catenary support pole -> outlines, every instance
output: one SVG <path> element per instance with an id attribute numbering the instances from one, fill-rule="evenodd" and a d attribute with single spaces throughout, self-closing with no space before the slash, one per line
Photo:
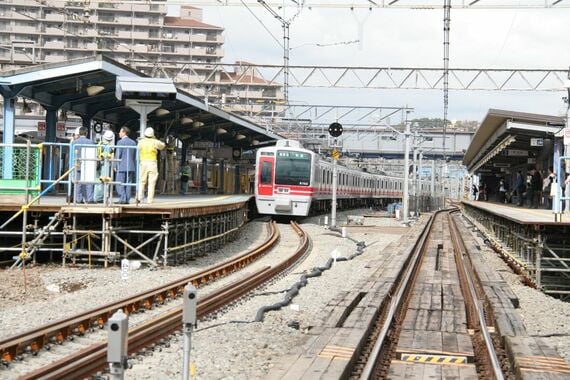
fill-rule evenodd
<path id="1" fill-rule="evenodd" d="M 405 224 L 409 224 L 409 218 L 408 220 L 409 214 L 409 149 L 410 151 L 409 139 L 411 134 L 410 131 L 410 125 L 406 120 L 405 139 L 405 143 L 404 166 L 404 183 L 403 206 L 403 218 L 402 222 Z"/>

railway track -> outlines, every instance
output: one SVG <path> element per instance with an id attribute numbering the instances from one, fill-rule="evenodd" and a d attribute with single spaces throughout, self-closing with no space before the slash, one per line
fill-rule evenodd
<path id="1" fill-rule="evenodd" d="M 156 305 L 164 304 L 168 300 L 181 296 L 184 286 L 190 282 L 197 287 L 202 286 L 244 267 L 264 254 L 274 246 L 279 239 L 280 235 L 275 222 L 270 222 L 267 228 L 267 238 L 258 246 L 240 255 L 208 268 L 203 271 L 140 294 L 105 305 L 66 319 L 54 322 L 48 325 L 19 334 L 0 341 L 0 358 L 3 364 L 8 364 L 24 353 L 35 354 L 44 348 L 48 348 L 54 344 L 60 344 L 75 335 L 82 335 L 92 328 L 102 328 L 110 316 L 120 308 L 128 314 L 151 309 Z"/>
<path id="2" fill-rule="evenodd" d="M 499 379 L 510 378 L 509 363 L 498 338 L 494 336 L 493 315 L 471 263 L 454 218 L 449 210 L 434 214 L 424 229 L 392 294 L 391 302 L 381 313 L 350 377 L 364 379 L 402 378 L 412 374 L 421 378 L 431 374 L 436 378 L 451 376 L 470 376 L 488 379 Z"/>
<path id="3" fill-rule="evenodd" d="M 247 277 L 229 284 L 198 300 L 198 318 L 201 318 L 233 302 L 285 270 L 294 264 L 306 253 L 310 246 L 309 236 L 296 224 L 292 222 L 292 227 L 300 237 L 300 242 L 295 252 L 276 265 L 263 267 L 251 273 Z M 20 377 L 24 379 L 35 379 L 82 378 L 90 376 L 106 368 L 106 342 L 91 345 L 66 357 Z M 152 346 L 174 332 L 181 329 L 181 307 L 175 307 L 161 314 L 157 317 L 149 320 L 130 329 L 129 334 L 129 354 L 134 354 L 145 348 Z M 239 257 L 241 264 L 233 263 L 238 267 L 242 267 L 255 258 L 251 255 L 260 255 L 272 246 L 279 238 L 279 233 L 274 223 L 271 223 L 269 236 L 261 246 Z M 180 294 L 187 283 L 191 282 L 196 286 L 200 286 L 204 281 L 215 279 L 211 272 L 215 269 L 223 275 L 224 271 L 223 267 L 235 258 L 206 271 L 209 275 L 204 273 L 177 281 L 174 295 Z M 133 312 L 132 302 L 121 305 L 125 312 Z M 108 309 L 113 312 L 118 309 L 109 305 Z M 168 289 L 173 289 L 174 283 L 167 285 Z M 10 346 L 5 347 L 15 347 L 15 342 Z M 224 270 L 229 273 L 229 268 Z"/>

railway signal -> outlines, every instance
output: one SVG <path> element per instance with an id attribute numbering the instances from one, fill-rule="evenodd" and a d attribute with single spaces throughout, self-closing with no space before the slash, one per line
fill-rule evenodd
<path id="1" fill-rule="evenodd" d="M 329 125 L 329 133 L 334 139 L 332 147 L 333 169 L 333 180 L 331 212 L 331 227 L 334 228 L 336 227 L 336 218 L 337 196 L 337 181 L 338 177 L 337 170 L 337 161 L 340 157 L 340 153 L 337 149 L 337 138 L 341 136 L 343 132 L 343 128 L 341 124 L 337 122 L 334 122 Z"/>
<path id="2" fill-rule="evenodd" d="M 328 133 L 333 137 L 336 138 L 341 136 L 343 132 L 343 128 L 341 124 L 337 122 L 334 122 L 329 125 Z"/>

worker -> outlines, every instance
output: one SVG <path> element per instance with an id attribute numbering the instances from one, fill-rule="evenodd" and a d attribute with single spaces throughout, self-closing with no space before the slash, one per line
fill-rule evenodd
<path id="1" fill-rule="evenodd" d="M 110 192 L 107 184 L 112 181 L 111 170 L 111 164 L 113 156 L 113 146 L 115 138 L 115 134 L 110 130 L 106 130 L 103 135 L 103 137 L 97 146 L 98 172 L 97 178 L 99 179 L 100 183 L 95 185 L 94 198 L 95 202 L 100 203 L 104 202 L 104 189 L 107 193 L 107 200 L 110 196 Z"/>
<path id="2" fill-rule="evenodd" d="M 75 155 L 75 163 L 76 167 L 75 180 L 75 193 L 74 195 L 75 203 L 94 203 L 93 193 L 96 168 L 96 151 L 94 142 L 87 137 L 88 129 L 85 127 L 78 127 L 75 132 L 76 138 L 72 144 Z M 93 144 L 93 148 L 87 147 Z"/>
<path id="3" fill-rule="evenodd" d="M 129 137 L 130 131 L 129 127 L 123 126 L 119 132 L 120 139 L 117 144 L 117 149 L 116 158 L 118 161 L 115 168 L 116 172 L 117 190 L 119 197 L 118 204 L 129 204 L 131 195 L 131 185 L 135 182 L 134 177 L 135 179 L 136 162 L 135 164 L 136 151 L 134 147 L 137 145 L 134 140 Z"/>
<path id="4" fill-rule="evenodd" d="M 138 146 L 140 157 L 139 171 L 140 175 L 140 184 L 137 199 L 137 203 L 141 203 L 144 197 L 145 189 L 148 183 L 147 200 L 147 204 L 153 204 L 156 184 L 158 177 L 157 155 L 159 150 L 165 149 L 165 143 L 155 138 L 154 132 L 153 128 L 149 127 L 144 130 L 144 137 L 138 142 Z"/>

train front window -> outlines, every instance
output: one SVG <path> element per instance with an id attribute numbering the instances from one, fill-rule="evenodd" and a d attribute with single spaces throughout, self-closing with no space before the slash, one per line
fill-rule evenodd
<path id="1" fill-rule="evenodd" d="M 290 185 L 307 186 L 310 184 L 311 164 L 311 157 L 309 153 L 294 151 L 287 151 L 279 150 L 277 154 L 275 173 L 275 184 L 282 185 Z"/>
<path id="2" fill-rule="evenodd" d="M 261 173 L 261 184 L 270 184 L 272 183 L 271 179 L 272 169 L 272 163 L 270 162 L 264 161 L 266 162 L 262 162 Z"/>

